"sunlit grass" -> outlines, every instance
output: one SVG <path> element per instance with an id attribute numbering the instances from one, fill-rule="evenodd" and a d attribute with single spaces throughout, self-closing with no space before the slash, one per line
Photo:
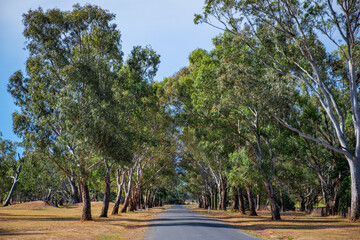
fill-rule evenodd
<path id="1" fill-rule="evenodd" d="M 0 239 L 108 239 L 142 239 L 146 231 L 148 222 L 159 213 L 167 209 L 169 207 L 158 207 L 147 210 L 143 210 L 121 214 L 114 216 L 109 214 L 109 218 L 99 218 L 102 203 L 98 202 L 92 202 L 92 211 L 93 221 L 81 222 L 80 220 L 82 209 L 81 204 L 67 208 L 60 208 L 46 207 L 42 209 L 27 209 L 7 207 L 0 208 Z M 110 210 L 113 208 L 111 204 Z"/>

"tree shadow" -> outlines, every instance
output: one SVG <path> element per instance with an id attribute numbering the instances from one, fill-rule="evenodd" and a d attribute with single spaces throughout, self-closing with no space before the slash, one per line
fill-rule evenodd
<path id="1" fill-rule="evenodd" d="M 263 224 L 256 224 L 252 225 L 249 225 L 237 226 L 238 229 L 243 230 L 259 231 L 264 230 L 270 230 L 274 229 L 281 230 L 311 230 L 330 229 L 340 229 L 352 227 L 354 226 L 349 225 L 337 225 L 333 224 L 321 225 L 309 225 L 305 224 L 297 225 L 275 224 L 277 225 Z"/>
<path id="2" fill-rule="evenodd" d="M 39 235 L 44 235 L 47 233 L 39 232 L 33 232 L 29 233 L 23 232 L 18 232 L 11 230 L 12 231 L 8 230 L 0 229 L 0 238 L 5 237 L 6 240 L 6 236 L 11 237 L 18 236 L 22 236 Z"/>

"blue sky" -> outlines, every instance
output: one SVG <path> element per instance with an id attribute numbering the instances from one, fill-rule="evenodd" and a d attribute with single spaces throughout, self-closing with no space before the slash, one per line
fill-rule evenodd
<path id="1" fill-rule="evenodd" d="M 0 130 L 3 134 L 3 138 L 13 140 L 18 140 L 12 130 L 12 114 L 16 109 L 11 96 L 7 91 L 7 84 L 10 76 L 17 70 L 24 70 L 27 53 L 24 49 L 25 45 L 25 40 L 22 35 L 23 28 L 22 21 L 22 14 L 26 12 L 30 9 L 35 9 L 41 6 L 44 10 L 55 7 L 65 10 L 71 10 L 73 5 L 76 3 L 84 4 L 88 3 L 97 5 L 108 10 L 112 13 L 116 14 L 116 18 L 115 22 L 122 34 L 122 47 L 126 56 L 134 45 L 151 45 L 154 50 L 161 55 L 161 64 L 157 75 L 156 80 L 161 80 L 165 77 L 171 76 L 181 68 L 188 64 L 188 56 L 192 50 L 197 48 L 212 49 L 212 38 L 219 34 L 219 30 L 213 28 L 207 25 L 193 25 L 193 19 L 194 13 L 200 13 L 203 6 L 203 0 L 92 0 L 82 1 L 56 0 L 0 0 L 0 111 Z"/>

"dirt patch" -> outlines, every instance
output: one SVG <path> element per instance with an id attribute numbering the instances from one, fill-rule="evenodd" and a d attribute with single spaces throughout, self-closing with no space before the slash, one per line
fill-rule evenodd
<path id="1" fill-rule="evenodd" d="M 50 208 L 56 208 L 43 201 L 33 201 L 31 202 L 21 203 L 4 207 L 4 209 L 11 209 L 28 210 L 38 210 Z"/>

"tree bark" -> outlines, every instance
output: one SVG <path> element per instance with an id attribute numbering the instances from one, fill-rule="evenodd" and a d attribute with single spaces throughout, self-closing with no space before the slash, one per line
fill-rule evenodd
<path id="1" fill-rule="evenodd" d="M 350 159 L 352 160 L 348 160 L 350 166 L 351 184 L 351 203 L 350 220 L 355 221 L 359 218 L 360 214 L 360 159 Z"/>
<path id="2" fill-rule="evenodd" d="M 125 197 L 125 200 L 122 207 L 120 212 L 123 213 L 127 212 L 127 208 L 129 204 L 130 200 L 130 192 L 128 192 Z"/>
<path id="3" fill-rule="evenodd" d="M 153 194 L 152 199 L 152 206 L 156 207 L 157 205 L 156 197 L 157 195 L 158 189 L 156 189 Z"/>
<path id="4" fill-rule="evenodd" d="M 256 209 L 255 211 L 255 206 L 253 194 L 250 188 L 251 187 L 246 186 L 247 195 L 249 204 L 250 216 L 257 216 Z"/>
<path id="5" fill-rule="evenodd" d="M 281 189 L 280 190 L 280 196 L 281 210 L 283 212 L 285 212 L 284 201 L 283 197 L 283 193 Z"/>
<path id="6" fill-rule="evenodd" d="M 121 210 L 121 213 L 125 213 L 127 210 L 128 205 L 129 207 L 130 202 L 132 187 L 133 177 L 133 173 L 134 169 L 131 169 L 131 170 L 129 174 L 129 179 L 126 192 L 125 200 Z"/>
<path id="7" fill-rule="evenodd" d="M 233 191 L 233 210 L 239 210 L 239 199 L 237 191 L 237 189 L 234 185 L 232 189 Z"/>
<path id="8" fill-rule="evenodd" d="M 213 210 L 216 210 L 218 207 L 218 195 L 216 187 L 214 188 L 214 192 L 213 196 L 214 194 L 213 199 L 214 197 L 213 203 L 214 201 L 213 206 L 214 204 Z"/>
<path id="9" fill-rule="evenodd" d="M 73 177 L 67 176 L 70 184 L 71 190 L 71 202 L 69 203 L 74 204 L 79 203 L 80 201 L 79 193 L 78 188 L 76 185 L 76 181 L 75 180 Z"/>
<path id="10" fill-rule="evenodd" d="M 202 196 L 203 208 L 206 209 L 207 207 L 206 198 L 204 193 Z"/>
<path id="11" fill-rule="evenodd" d="M 122 195 L 122 191 L 125 179 L 125 173 L 123 176 L 122 182 L 120 182 L 121 170 L 122 169 L 117 169 L 117 179 L 118 191 L 115 203 L 112 211 L 112 215 L 114 215 L 118 214 Z"/>
<path id="12" fill-rule="evenodd" d="M 14 191 L 19 178 L 19 177 L 21 170 L 21 163 L 20 163 L 16 171 L 16 173 L 15 177 L 13 177 L 14 180 L 12 186 L 6 199 L 3 205 L 4 207 L 9 205 L 10 203 L 11 198 Z M 23 160 L 18 160 L 21 161 Z"/>
<path id="13" fill-rule="evenodd" d="M 226 211 L 227 205 L 227 183 L 226 179 L 222 179 L 221 182 L 221 210 Z"/>
<path id="14" fill-rule="evenodd" d="M 331 215 L 336 215 L 338 212 L 339 200 L 338 191 L 335 191 L 334 196 L 331 202 Z"/>
<path id="15" fill-rule="evenodd" d="M 106 161 L 105 163 L 106 169 L 106 173 L 104 181 L 105 182 L 105 186 L 103 203 L 101 213 L 99 217 L 108 217 L 108 212 L 110 200 L 110 186 L 111 188 L 110 172 L 111 168 L 110 167 L 107 163 Z"/>
<path id="16" fill-rule="evenodd" d="M 300 210 L 301 212 L 305 212 L 305 205 L 306 207 L 305 202 L 305 197 L 301 196 L 300 199 L 301 197 Z"/>
<path id="17" fill-rule="evenodd" d="M 131 191 L 131 195 L 129 203 L 130 206 L 129 211 L 132 211 L 133 212 L 137 210 L 137 206 L 136 201 L 137 197 L 137 193 L 136 189 L 132 189 Z"/>
<path id="18" fill-rule="evenodd" d="M 91 211 L 91 203 L 90 198 L 89 191 L 86 178 L 81 180 L 80 184 L 82 195 L 83 205 L 82 216 L 81 221 L 90 221 L 92 220 Z"/>
<path id="19" fill-rule="evenodd" d="M 276 197 L 272 184 L 272 181 L 270 180 L 266 181 L 265 180 L 264 184 L 266 188 L 267 192 L 271 207 L 272 220 L 281 220 L 280 214 L 280 210 Z"/>
<path id="20" fill-rule="evenodd" d="M 257 201 L 256 199 L 257 203 L 257 206 L 256 211 L 259 211 L 260 209 L 260 205 L 261 207 L 260 202 L 260 192 L 259 195 L 258 193 L 256 197 Z"/>
<path id="21" fill-rule="evenodd" d="M 241 187 L 238 187 L 237 190 L 239 202 L 239 212 L 244 215 L 246 214 L 245 209 L 244 199 L 243 192 Z"/>

